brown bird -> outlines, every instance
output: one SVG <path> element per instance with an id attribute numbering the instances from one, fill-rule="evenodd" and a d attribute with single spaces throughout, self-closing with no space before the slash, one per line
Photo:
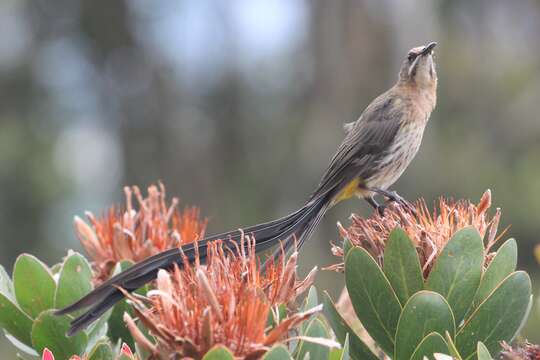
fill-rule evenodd
<path id="1" fill-rule="evenodd" d="M 390 201 L 397 201 L 406 206 L 411 206 L 396 193 L 388 190 L 406 169 L 418 151 L 428 119 L 436 103 L 437 78 L 432 52 L 437 43 L 432 43 L 425 46 L 416 47 L 410 50 L 400 69 L 397 84 L 371 102 L 356 122 L 345 125 L 346 137 L 331 160 L 329 165 L 318 186 L 304 206 L 283 218 L 249 227 L 209 237 L 197 243 L 171 249 L 150 257 L 108 280 L 75 303 L 56 312 L 60 315 L 90 307 L 85 313 L 74 320 L 68 333 L 73 334 L 89 325 L 125 296 L 118 288 L 131 292 L 156 278 L 159 269 L 169 269 L 176 264 L 181 267 L 185 258 L 192 262 L 198 252 L 202 261 L 209 242 L 222 239 L 223 245 L 233 249 L 244 233 L 255 236 L 257 253 L 281 243 L 287 251 L 296 241 L 298 249 L 308 239 L 329 208 L 346 199 L 356 196 L 364 199 L 378 211 L 384 213 L 384 205 L 379 205 L 374 198 L 377 194 L 382 195 Z"/>

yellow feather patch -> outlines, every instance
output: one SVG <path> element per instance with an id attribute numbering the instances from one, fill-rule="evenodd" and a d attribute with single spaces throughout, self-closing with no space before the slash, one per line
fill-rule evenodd
<path id="1" fill-rule="evenodd" d="M 360 181 L 357 177 L 356 179 L 352 180 L 349 184 L 342 189 L 334 199 L 334 203 L 337 203 L 350 198 L 356 195 L 356 194 L 359 190 Z"/>

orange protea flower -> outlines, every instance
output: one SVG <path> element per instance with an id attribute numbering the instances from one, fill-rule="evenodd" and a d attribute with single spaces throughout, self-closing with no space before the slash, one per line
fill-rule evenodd
<path id="1" fill-rule="evenodd" d="M 491 206 L 491 193 L 488 189 L 482 196 L 478 204 L 474 204 L 467 200 L 456 201 L 441 197 L 434 207 L 433 212 L 429 210 L 424 200 L 420 199 L 413 205 L 414 212 L 397 204 L 393 203 L 385 210 L 384 217 L 375 212 L 371 217 L 364 219 L 355 214 L 351 215 L 352 224 L 346 229 L 338 223 L 339 230 L 343 238 L 349 239 L 353 246 L 361 247 L 367 250 L 382 265 L 385 243 L 391 231 L 397 227 L 401 227 L 409 236 L 415 245 L 425 274 L 429 272 L 436 258 L 455 232 L 467 226 L 474 226 L 485 240 L 486 267 L 493 255 L 489 250 L 499 238 L 497 235 L 497 230 L 501 214 L 500 209 L 496 209 L 494 216 L 490 217 L 487 213 Z M 338 256 L 343 256 L 343 249 L 333 245 L 332 252 Z M 341 264 L 337 264 L 333 269 L 341 269 Z"/>
<path id="2" fill-rule="evenodd" d="M 169 205 L 166 201 L 165 187 L 161 183 L 158 187 L 153 185 L 148 188 L 148 196 L 144 199 L 138 187 L 125 187 L 126 204 L 125 208 L 114 206 L 107 210 L 103 216 L 97 218 L 90 212 L 85 213 L 91 225 L 76 216 L 74 221 L 76 233 L 93 262 L 97 282 L 101 282 L 108 278 L 115 264 L 123 260 L 137 262 L 164 250 L 196 241 L 204 237 L 207 223 L 207 219 L 201 219 L 199 209 L 195 207 L 187 207 L 182 211 L 178 210 L 178 199 L 174 197 Z M 138 206 L 133 205 L 134 196 Z"/>
<path id="3" fill-rule="evenodd" d="M 297 252 L 286 261 L 282 258 L 274 263 L 267 264 L 266 271 L 262 272 L 255 251 L 255 241 L 245 235 L 244 243 L 233 251 L 222 246 L 221 242 L 212 243 L 208 249 L 208 262 L 206 266 L 194 264 L 170 271 L 160 270 L 156 284 L 156 289 L 149 292 L 146 299 L 136 295 L 128 295 L 134 306 L 135 312 L 138 318 L 156 339 L 157 343 L 150 342 L 140 331 L 131 317 L 126 313 L 124 318 L 134 338 L 140 345 L 155 357 L 170 358 L 190 358 L 199 359 L 215 345 L 225 345 L 237 358 L 248 359 L 258 358 L 275 343 L 286 339 L 292 329 L 321 308 L 319 307 L 303 313 L 290 314 L 284 319 L 279 319 L 278 324 L 269 331 L 267 322 L 270 314 L 276 314 L 278 304 L 290 304 L 309 287 L 313 280 L 316 268 L 302 281 L 297 278 L 296 271 Z"/>

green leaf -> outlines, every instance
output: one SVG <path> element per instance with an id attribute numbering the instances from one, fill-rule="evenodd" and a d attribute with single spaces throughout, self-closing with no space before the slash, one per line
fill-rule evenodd
<path id="1" fill-rule="evenodd" d="M 324 312 L 326 318 L 333 330 L 337 339 L 340 343 L 344 343 L 347 338 L 349 339 L 350 353 L 351 358 L 357 360 L 377 360 L 378 358 L 362 340 L 358 336 L 342 317 L 337 310 L 328 293 L 325 292 L 323 296 Z"/>
<path id="2" fill-rule="evenodd" d="M 276 345 L 270 349 L 263 357 L 263 360 L 283 360 L 292 359 L 292 358 L 286 347 L 282 345 Z"/>
<path id="3" fill-rule="evenodd" d="M 271 311 L 269 311 L 268 316 L 267 323 L 267 327 L 272 328 L 273 328 L 278 324 L 284 319 L 286 318 L 287 314 L 287 306 L 284 304 L 280 304 L 272 307 Z"/>
<path id="4" fill-rule="evenodd" d="M 425 356 L 428 360 L 433 360 L 434 358 L 433 354 L 437 353 L 441 353 L 446 354 L 449 352 L 446 342 L 441 334 L 434 332 L 432 332 L 425 337 L 416 348 L 410 360 L 423 360 Z"/>
<path id="5" fill-rule="evenodd" d="M 108 321 L 112 313 L 112 310 L 109 310 L 99 318 L 99 319 L 89 326 L 89 328 L 85 331 L 88 337 L 88 341 L 87 348 L 93 348 L 101 339 L 107 335 L 108 331 Z"/>
<path id="6" fill-rule="evenodd" d="M 127 312 L 132 315 L 133 315 L 131 308 L 125 299 L 116 304 L 112 309 L 108 322 L 108 335 L 113 343 L 116 343 L 120 340 L 128 345 L 131 349 L 135 349 L 135 343 L 129 331 L 125 325 L 123 318 L 124 313 Z M 127 269 L 134 264 L 129 261 L 121 261 L 123 262 L 117 263 L 113 272 L 113 276 Z"/>
<path id="7" fill-rule="evenodd" d="M 23 343 L 31 347 L 31 332 L 33 320 L 6 296 L 2 293 L 0 293 L 0 328 L 2 328 Z"/>
<path id="8" fill-rule="evenodd" d="M 88 359 L 91 360 L 113 360 L 114 356 L 112 348 L 110 344 L 106 341 L 101 341 L 97 343 L 89 353 L 89 355 Z"/>
<path id="9" fill-rule="evenodd" d="M 4 268 L 0 264 L 0 328 L 2 328 L 12 336 L 22 343 L 31 347 L 31 339 L 30 334 L 33 320 L 17 306 L 12 282 Z"/>
<path id="10" fill-rule="evenodd" d="M 78 300 L 83 296 L 89 293 L 92 289 L 92 271 L 88 262 L 81 254 L 75 253 L 70 253 L 64 261 L 60 270 L 58 284 L 55 296 L 55 308 L 60 309 L 65 307 L 73 303 Z M 75 317 L 86 310 L 82 310 L 73 314 Z"/>
<path id="11" fill-rule="evenodd" d="M 298 356 L 295 357 L 298 359 L 304 359 L 309 352 L 309 359 L 328 359 L 329 353 L 329 348 L 323 345 L 317 344 L 302 340 L 298 346 Z M 327 329 L 320 319 L 314 318 L 309 322 L 304 334 L 306 336 L 316 338 L 329 338 L 329 334 Z"/>
<path id="12" fill-rule="evenodd" d="M 349 251 L 354 247 L 348 238 L 345 238 L 343 242 L 343 254 L 344 260 L 345 260 L 347 256 Z"/>
<path id="13" fill-rule="evenodd" d="M 14 292 L 13 287 L 13 285 L 9 276 L 3 266 L 0 265 L 0 294 L 2 294 L 13 302 L 15 302 Z"/>
<path id="14" fill-rule="evenodd" d="M 45 347 L 52 351 L 57 359 L 68 359 L 73 355 L 82 355 L 87 345 L 87 336 L 84 332 L 80 332 L 70 338 L 65 335 L 69 328 L 72 317 L 68 316 L 54 316 L 54 310 L 47 310 L 39 315 L 34 322 L 32 329 L 32 343 L 35 350 L 41 353 Z"/>
<path id="15" fill-rule="evenodd" d="M 401 228 L 396 228 L 390 234 L 384 252 L 384 272 L 402 305 L 415 293 L 423 289 L 423 280 L 422 271 L 416 249 L 407 234 Z"/>
<path id="16" fill-rule="evenodd" d="M 532 294 L 529 297 L 529 302 L 527 306 L 527 308 L 520 324 L 512 337 L 510 341 L 513 341 L 521 332 L 523 328 L 526 324 L 528 322 L 529 316 L 533 306 L 534 300 L 534 298 Z"/>
<path id="17" fill-rule="evenodd" d="M 350 359 L 349 348 L 349 342 L 348 340 L 349 338 L 347 333 L 345 340 L 345 341 L 341 343 L 343 344 L 341 349 L 338 349 L 334 348 L 330 350 L 329 358 L 327 359 L 332 360 L 348 360 Z"/>
<path id="18" fill-rule="evenodd" d="M 318 300 L 318 296 L 316 288 L 312 285 L 309 290 L 308 294 L 303 302 L 302 311 L 307 311 L 307 310 L 311 309 L 319 304 Z M 301 334 L 304 334 L 308 325 L 309 321 L 304 321 L 304 322 L 301 327 Z M 312 318 L 317 315 L 314 315 L 310 318 Z"/>
<path id="19" fill-rule="evenodd" d="M 395 358 L 399 360 L 404 359 L 409 360 L 417 347 L 425 336 L 433 332 L 444 334 L 447 330 L 452 336 L 455 332 L 455 324 L 453 315 L 449 305 L 445 299 L 438 293 L 423 290 L 413 295 L 406 304 L 400 317 L 396 335 Z"/>
<path id="20" fill-rule="evenodd" d="M 434 291 L 444 296 L 450 305 L 454 314 L 456 323 L 459 324 L 464 317 L 471 304 L 479 285 L 482 273 L 483 255 L 484 248 L 482 240 L 477 230 L 472 227 L 467 227 L 457 232 L 456 232 L 446 245 L 437 260 L 426 282 L 426 289 Z"/>
<path id="21" fill-rule="evenodd" d="M 27 345 L 23 343 L 13 336 L 5 331 L 4 330 L 4 334 L 6 338 L 17 350 L 29 355 L 33 357 L 36 357 L 40 355 L 32 348 L 32 345 Z"/>
<path id="22" fill-rule="evenodd" d="M 450 354 L 454 359 L 458 360 L 462 360 L 462 358 L 459 352 L 456 347 L 455 343 L 454 342 L 454 337 L 450 335 L 450 334 L 447 330 L 445 333 L 446 344 L 447 343 Z"/>
<path id="23" fill-rule="evenodd" d="M 477 347 L 477 352 L 478 360 L 491 360 L 493 359 L 491 355 L 486 347 L 482 342 L 478 342 Z"/>
<path id="24" fill-rule="evenodd" d="M 380 346 L 387 354 L 392 355 L 394 348 L 394 339 L 398 321 L 401 310 L 401 305 L 388 280 L 373 258 L 363 248 L 354 248 L 350 250 L 345 262 L 345 275 L 346 285 L 355 311 L 358 317 L 370 335 Z"/>
<path id="25" fill-rule="evenodd" d="M 58 263 L 56 264 L 55 264 L 51 267 L 50 268 L 51 273 L 54 275 L 58 274 L 61 271 L 63 263 Z"/>
<path id="26" fill-rule="evenodd" d="M 302 309 L 302 311 L 306 311 L 318 305 L 318 298 L 317 291 L 315 287 L 316 286 L 311 286 L 309 290 L 308 294 L 304 302 Z"/>
<path id="27" fill-rule="evenodd" d="M 18 303 L 22 310 L 26 312 L 30 317 L 35 318 L 43 311 L 53 308 L 54 304 L 54 296 L 56 288 L 56 284 L 50 271 L 44 264 L 35 257 L 27 254 L 23 254 L 18 257 L 15 264 L 13 274 L 13 280 L 15 295 Z"/>
<path id="28" fill-rule="evenodd" d="M 207 352 L 203 358 L 203 360 L 234 360 L 234 356 L 233 355 L 226 347 L 222 346 L 216 346 L 213 348 L 208 352 Z"/>
<path id="29" fill-rule="evenodd" d="M 350 348 L 349 338 L 349 334 L 347 334 L 344 343 L 343 341 L 343 346 L 341 356 L 339 360 L 349 360 L 350 358 L 350 352 L 349 348 Z"/>
<path id="30" fill-rule="evenodd" d="M 490 352 L 494 354 L 498 353 L 500 349 L 500 342 L 503 341 L 509 342 L 515 335 L 528 311 L 531 293 L 531 282 L 528 274 L 522 271 L 517 271 L 508 276 L 472 314 L 459 331 L 456 337 L 456 345 L 465 360 L 473 357 L 476 351 L 477 342 L 482 341 Z"/>
<path id="31" fill-rule="evenodd" d="M 124 299 L 115 305 L 112 309 L 111 315 L 108 320 L 108 335 L 114 343 L 120 340 L 128 344 L 130 348 L 134 348 L 134 341 L 129 331 L 125 325 L 123 321 L 123 314 L 127 312 L 131 314 L 131 308 Z"/>
<path id="32" fill-rule="evenodd" d="M 515 239 L 508 239 L 499 249 L 486 270 L 483 276 L 473 301 L 472 310 L 479 306 L 500 283 L 510 274 L 515 270 L 517 263 L 517 245 Z"/>

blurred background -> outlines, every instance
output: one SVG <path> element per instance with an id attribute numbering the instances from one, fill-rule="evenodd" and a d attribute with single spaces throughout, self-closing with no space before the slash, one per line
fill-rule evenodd
<path id="1" fill-rule="evenodd" d="M 407 199 L 423 197 L 430 203 L 440 195 L 478 200 L 485 189 L 491 188 L 495 206 L 503 208 L 503 226 L 512 225 L 509 234 L 519 240 L 520 267 L 532 273 L 538 294 L 539 268 L 534 259 L 533 248 L 540 240 L 540 60 L 540 2 L 532 0 L 437 1 L 365 0 L 334 1 L 272 0 L 55 0 L 2 0 L 0 4 L 0 261 L 10 272 L 17 254 L 29 251 L 50 264 L 57 263 L 69 248 L 81 249 L 72 229 L 72 218 L 88 210 L 98 213 L 112 204 L 122 202 L 122 186 L 133 183 L 144 188 L 160 179 L 186 205 L 198 205 L 210 220 L 209 234 L 273 219 L 299 207 L 310 193 L 344 135 L 341 124 L 355 120 L 368 103 L 395 82 L 400 63 L 411 47 L 437 40 L 436 58 L 439 80 L 439 101 L 429 123 L 419 155 L 395 187 Z M 352 210 L 368 216 L 371 210 L 359 201 L 351 201 L 331 211 L 301 256 L 302 271 L 333 263 L 329 242 L 337 239 L 336 220 L 346 224 Z M 340 275 L 321 271 L 317 287 L 337 293 L 343 282 Z M 540 316 L 535 308 L 525 333 L 531 340 L 540 341 Z M 13 354 L 1 337 L 0 355 Z"/>

